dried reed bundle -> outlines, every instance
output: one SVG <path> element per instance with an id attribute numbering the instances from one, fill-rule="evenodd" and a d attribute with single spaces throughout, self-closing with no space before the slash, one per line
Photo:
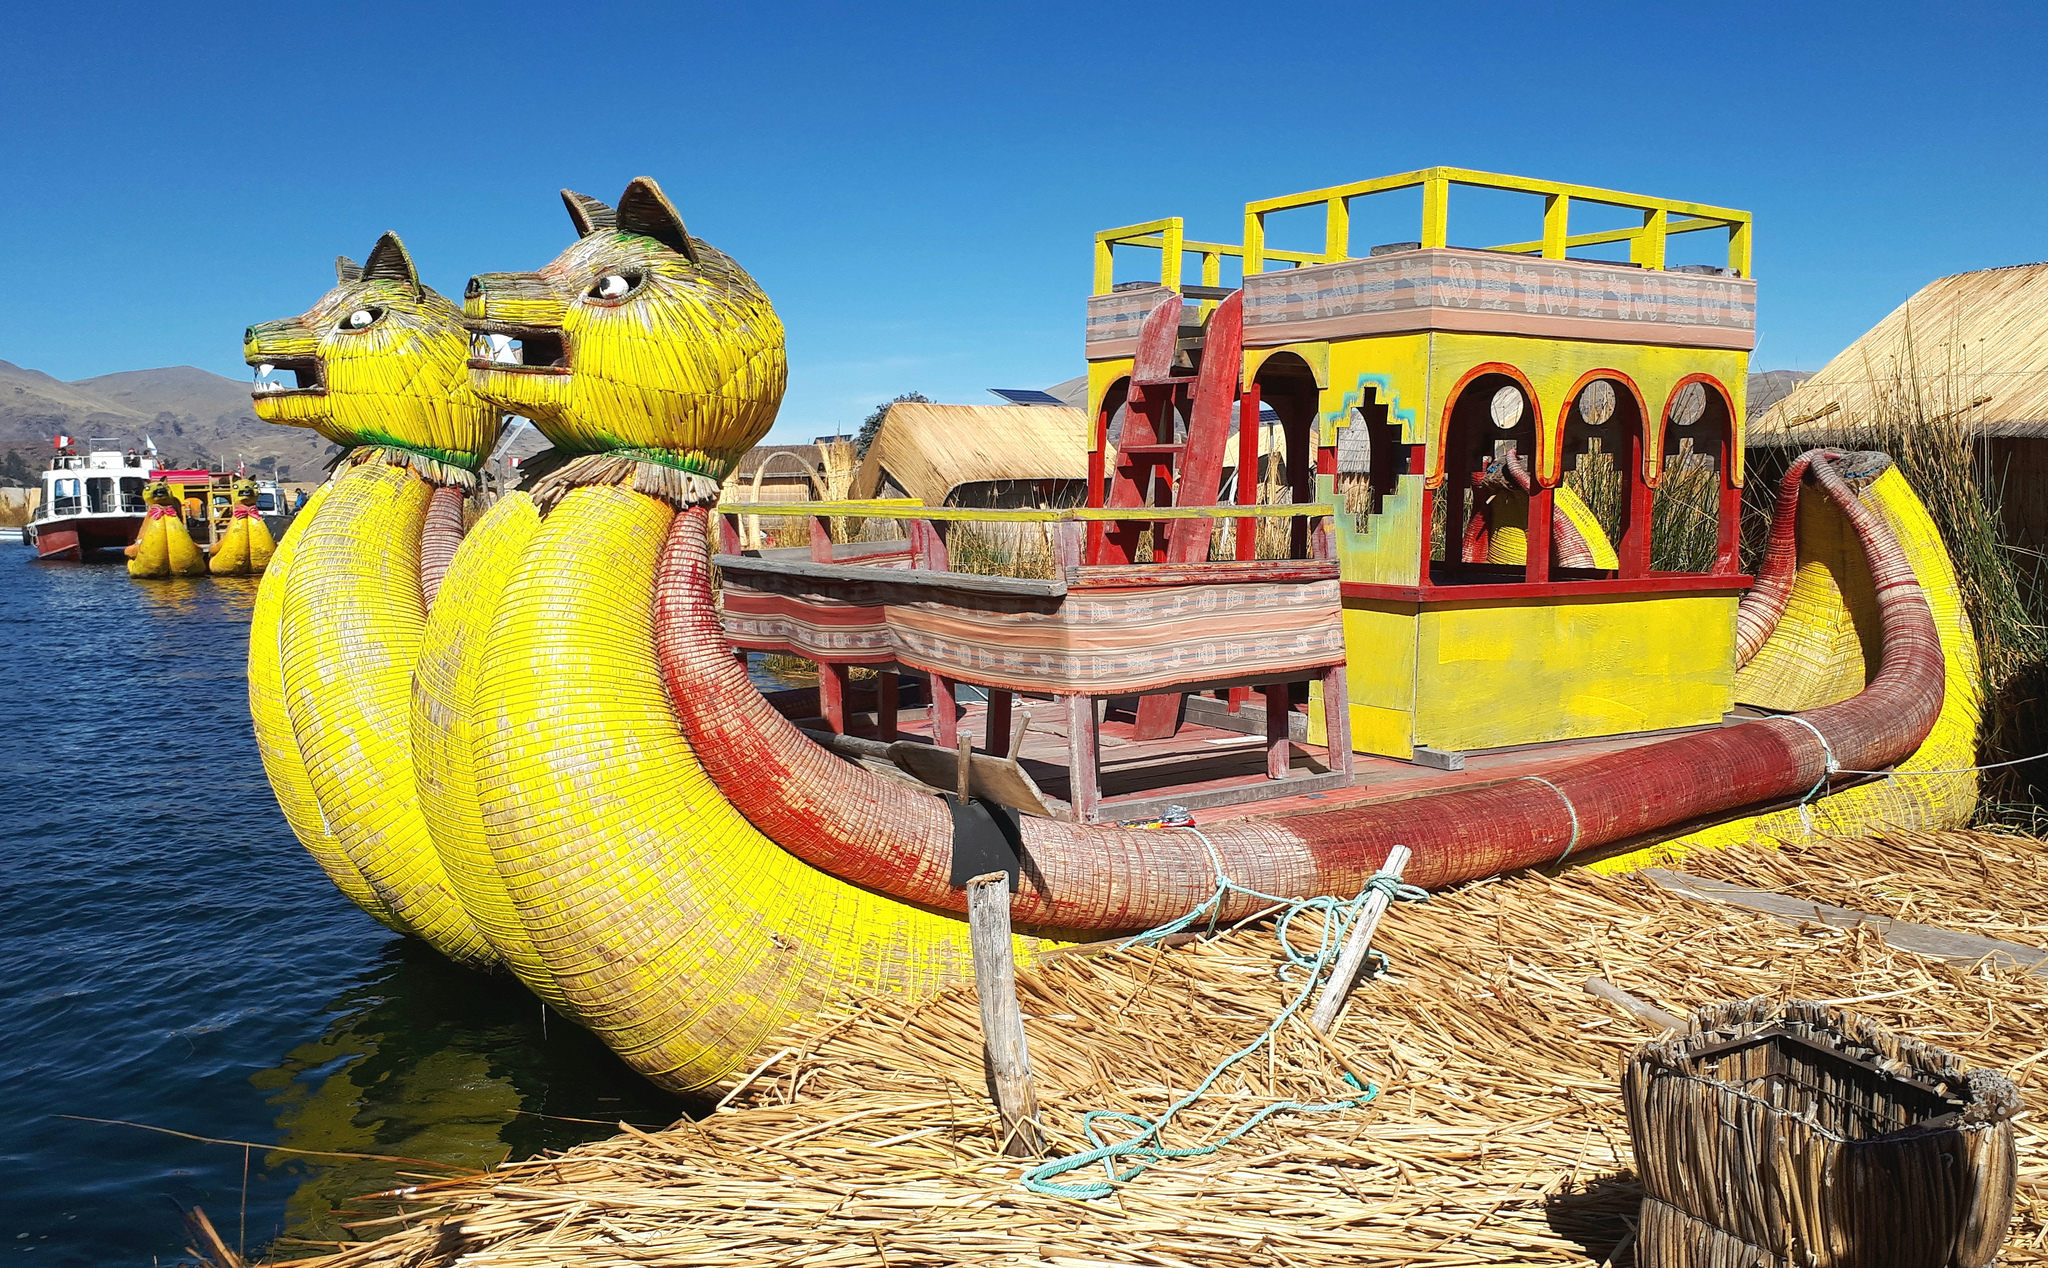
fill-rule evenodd
<path id="1" fill-rule="evenodd" d="M 329 471 L 373 463 L 379 463 L 411 469 L 436 485 L 467 491 L 477 490 L 481 483 L 478 475 L 444 457 L 390 444 L 361 445 L 339 453 L 328 464 Z"/>
<path id="2" fill-rule="evenodd" d="M 527 460 L 521 469 L 527 474 L 519 488 L 529 493 L 544 516 L 573 489 L 585 486 L 620 486 L 658 499 L 679 510 L 716 501 L 721 485 L 713 477 L 624 453 L 577 454 L 551 448 Z"/>
<path id="3" fill-rule="evenodd" d="M 317 1262 L 326 1267 L 663 1263 L 674 1265 L 1012 1265 L 1631 1264 L 1640 1196 L 1617 1079 L 1626 1059 L 1653 1035 L 1579 986 L 1595 974 L 1675 1011 L 1762 995 L 1800 994 L 1944 1046 L 1965 1062 L 2010 1070 L 2029 1109 L 2048 1105 L 2037 1062 L 2048 1055 L 2048 982 L 2021 973 L 1949 966 L 1894 950 L 1870 929 L 1799 928 L 1690 903 L 1637 877 L 1574 872 L 1481 881 L 1401 912 L 1379 931 L 1396 971 L 1360 986 L 1333 1037 L 1340 1057 L 1385 1089 L 1372 1105 L 1339 1115 L 1276 1118 L 1216 1158 L 1155 1168 L 1100 1203 L 1033 1197 L 1017 1183 L 1024 1166 L 997 1153 L 998 1121 L 985 1089 L 974 995 L 959 988 L 923 1000 L 883 996 L 787 1042 L 714 1116 L 657 1133 L 634 1132 L 475 1178 L 419 1186 L 399 1201 L 401 1231 Z M 1079 1149 L 1078 1111 L 1100 1108 L 1154 1114 L 1267 1024 L 1289 991 L 1270 932 L 1253 926 L 1194 947 L 1087 959 L 1068 955 L 1019 977 L 1045 1125 L 1058 1151 Z M 2048 848 L 2025 838 L 1962 832 L 1698 855 L 1695 869 L 1754 885 L 1777 885 L 1934 921 L 1951 909 L 1985 929 L 2030 920 Z M 1344 1090 L 1338 1058 L 1303 1027 L 1236 1069 L 1168 1135 L 1175 1146 L 1212 1138 L 1275 1098 L 1325 1099 Z M 2048 1263 L 2048 1169 L 2037 1128 L 2019 1119 L 2018 1218 L 2002 1249 L 2009 1265 Z"/>

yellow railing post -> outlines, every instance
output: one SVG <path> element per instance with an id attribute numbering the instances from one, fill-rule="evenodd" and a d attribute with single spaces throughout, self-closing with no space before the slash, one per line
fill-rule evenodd
<path id="1" fill-rule="evenodd" d="M 1565 194 L 1550 194 L 1545 200 L 1541 254 L 1544 259 L 1566 259 L 1570 198 Z"/>
<path id="2" fill-rule="evenodd" d="M 1668 213 L 1662 209 L 1643 212 L 1643 228 L 1631 241 L 1630 260 L 1643 268 L 1662 270 L 1665 266 Z"/>
<path id="3" fill-rule="evenodd" d="M 1432 177 L 1423 181 L 1423 200 L 1421 234 L 1420 240 L 1422 248 L 1442 248 L 1448 246 L 1448 197 L 1450 181 L 1443 177 Z"/>
<path id="4" fill-rule="evenodd" d="M 1178 217 L 1108 230 L 1097 235 L 1096 272 L 1097 294 L 1113 288 L 1112 258 L 1115 246 L 1159 248 L 1165 256 L 1160 281 L 1179 291 L 1188 251 L 1200 254 L 1204 285 L 1216 285 L 1221 256 L 1241 257 L 1245 278 L 1263 273 L 1270 263 L 1292 268 L 1350 258 L 1350 203 L 1353 199 L 1420 187 L 1422 191 L 1421 245 L 1426 248 L 1448 247 L 1448 194 L 1453 184 L 1539 195 L 1545 200 L 1541 237 L 1492 247 L 1498 251 L 1566 260 L 1569 250 L 1627 241 L 1632 262 L 1642 267 L 1664 269 L 1671 234 L 1725 230 L 1729 235 L 1729 268 L 1740 277 L 1752 277 L 1750 215 L 1746 212 L 1687 201 L 1646 197 L 1602 188 L 1446 167 L 1432 167 L 1349 184 L 1245 203 L 1243 246 L 1186 240 Z M 1268 246 L 1265 215 L 1320 206 L 1325 210 L 1325 233 L 1321 251 L 1284 250 Z M 1569 229 L 1573 201 L 1637 211 L 1643 217 L 1638 227 L 1572 234 Z"/>
<path id="5" fill-rule="evenodd" d="M 1349 234 L 1348 199 L 1340 196 L 1333 196 L 1326 202 L 1326 224 L 1324 253 L 1329 261 L 1339 261 L 1349 258 L 1348 242 Z"/>

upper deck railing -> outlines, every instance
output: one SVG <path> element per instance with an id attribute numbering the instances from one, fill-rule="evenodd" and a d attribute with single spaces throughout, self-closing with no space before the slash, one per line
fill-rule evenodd
<path id="1" fill-rule="evenodd" d="M 1246 277 L 1264 272 L 1269 261 L 1295 267 L 1354 259 L 1350 249 L 1351 200 L 1420 187 L 1424 198 L 1417 242 L 1423 249 L 1448 247 L 1450 190 L 1452 185 L 1538 195 L 1545 199 L 1539 237 L 1481 249 L 1563 260 L 1571 249 L 1626 242 L 1630 263 L 1649 270 L 1665 269 L 1667 242 L 1672 235 L 1718 231 L 1727 235 L 1727 272 L 1741 278 L 1751 278 L 1752 218 L 1748 212 L 1681 200 L 1663 199 L 1581 185 L 1447 167 L 1426 169 L 1246 203 L 1242 246 L 1191 240 L 1184 237 L 1182 219 L 1174 217 L 1098 232 L 1094 248 L 1094 294 L 1106 294 L 1113 290 L 1115 249 L 1123 246 L 1161 251 L 1160 285 L 1188 294 L 1182 279 L 1184 255 L 1191 252 L 1201 255 L 1202 288 L 1218 288 L 1223 257 L 1241 258 Z M 1266 217 L 1272 213 L 1318 207 L 1325 209 L 1322 252 L 1286 250 L 1266 246 Z M 1569 223 L 1574 201 L 1640 213 L 1641 225 L 1573 235 Z"/>

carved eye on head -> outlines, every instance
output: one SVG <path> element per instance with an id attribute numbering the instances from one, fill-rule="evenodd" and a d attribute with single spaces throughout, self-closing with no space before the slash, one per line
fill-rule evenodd
<path id="1" fill-rule="evenodd" d="M 384 310 L 374 306 L 352 310 L 341 321 L 339 329 L 347 331 L 360 331 L 373 325 L 384 316 Z"/>
<path id="2" fill-rule="evenodd" d="M 588 298 L 602 301 L 615 302 L 623 299 L 632 293 L 640 285 L 641 277 L 638 273 L 625 272 L 621 273 L 608 273 L 599 277 L 586 294 Z"/>

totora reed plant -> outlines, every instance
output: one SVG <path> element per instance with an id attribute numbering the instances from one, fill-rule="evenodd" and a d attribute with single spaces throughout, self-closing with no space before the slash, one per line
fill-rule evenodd
<path id="1" fill-rule="evenodd" d="M 1979 763 L 2021 762 L 1984 772 L 1978 820 L 2036 829 L 2044 826 L 2043 793 L 2048 790 L 2048 763 L 2027 760 L 2048 751 L 2048 728 L 2037 706 L 2048 681 L 2048 558 L 2011 540 L 2007 521 L 2005 471 L 1993 461 L 1991 444 L 1970 420 L 1971 411 L 1988 399 L 1953 355 L 1940 371 L 1921 372 L 1909 336 L 1897 363 L 1870 371 L 1877 387 L 1866 413 L 1846 416 L 1829 410 L 1826 428 L 1792 445 L 1750 449 L 1745 512 L 1745 564 L 1761 546 L 1775 483 L 1795 454 L 1821 444 L 1887 453 L 1924 503 L 1953 561 L 1966 611 L 1979 644 L 1984 712 L 1978 743 Z"/>

